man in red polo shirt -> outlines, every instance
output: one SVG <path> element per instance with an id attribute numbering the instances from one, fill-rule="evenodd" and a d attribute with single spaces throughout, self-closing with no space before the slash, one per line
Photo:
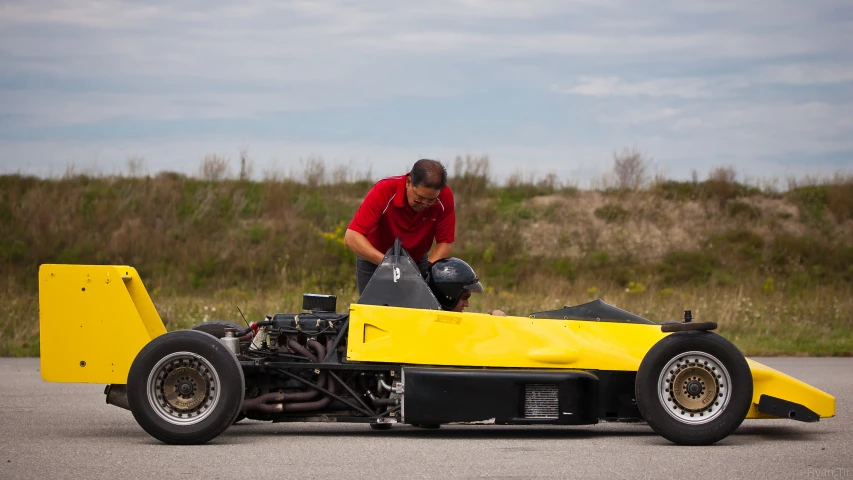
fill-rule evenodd
<path id="1" fill-rule="evenodd" d="M 405 175 L 386 178 L 377 182 L 367 194 L 345 233 L 344 242 L 357 256 L 356 272 L 358 291 L 362 293 L 373 273 L 387 251 L 393 244 L 396 237 L 400 237 L 403 245 L 423 273 L 433 262 L 450 256 L 451 246 L 455 237 L 455 215 L 453 194 L 450 188 L 446 186 L 447 174 L 445 167 L 436 160 L 421 159 L 416 162 L 411 171 Z M 429 253 L 435 240 L 435 248 Z"/>

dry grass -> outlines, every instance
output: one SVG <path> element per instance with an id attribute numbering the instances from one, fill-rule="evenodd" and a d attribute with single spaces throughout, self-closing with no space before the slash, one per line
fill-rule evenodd
<path id="1" fill-rule="evenodd" d="M 720 331 L 750 353 L 843 355 L 853 353 L 853 294 L 853 176 L 841 175 L 828 179 L 791 180 L 785 194 L 738 183 L 732 168 L 716 168 L 705 181 L 674 182 L 659 178 L 645 189 L 617 188 L 581 191 L 550 174 L 538 179 L 520 172 L 498 186 L 490 176 L 489 157 L 458 157 L 449 183 L 458 197 L 456 255 L 472 264 L 490 290 L 472 301 L 475 311 L 501 308 L 517 316 L 601 297 L 606 301 L 654 320 L 678 319 L 687 307 L 698 317 L 719 321 Z M 6 307 L 0 315 L 0 355 L 37 354 L 37 267 L 44 263 L 131 264 L 140 271 L 168 328 L 183 328 L 209 317 L 237 320 L 236 305 L 254 319 L 276 311 L 297 311 L 302 292 L 335 293 L 342 309 L 355 300 L 352 253 L 342 245 L 343 231 L 373 180 L 347 165 L 328 166 L 321 158 L 309 157 L 298 174 L 263 171 L 264 181 L 247 181 L 252 164 L 245 150 L 241 152 L 240 178 L 232 178 L 226 158 L 212 155 L 203 162 L 197 179 L 174 173 L 135 177 L 85 176 L 70 170 L 63 178 L 46 180 L 14 175 L 0 176 L 0 299 Z M 144 159 L 129 162 L 132 172 L 144 172 Z M 626 169 L 626 179 L 642 177 L 637 169 Z"/>

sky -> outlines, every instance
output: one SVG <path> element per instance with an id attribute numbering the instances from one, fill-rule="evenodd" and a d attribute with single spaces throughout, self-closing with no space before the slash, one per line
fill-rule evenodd
<path id="1" fill-rule="evenodd" d="M 529 178 L 555 173 L 562 182 L 583 185 L 613 168 L 613 153 L 634 147 L 649 159 L 651 170 L 676 180 L 705 175 L 716 167 L 733 167 L 741 180 L 829 174 L 853 171 L 853 4 L 850 0 L 654 1 L 616 0 L 437 0 L 422 3 L 391 0 L 256 1 L 0 0 L 0 172 L 56 177 L 70 171 L 109 174 L 128 174 L 130 157 L 148 174 L 166 170 L 196 175 L 205 156 L 218 154 L 239 170 L 239 151 L 248 152 L 254 176 L 301 171 L 311 158 L 322 158 L 328 168 L 342 166 L 378 177 L 406 172 L 418 158 L 436 158 L 452 169 L 456 155 L 488 156 L 495 182 L 517 173 Z"/>

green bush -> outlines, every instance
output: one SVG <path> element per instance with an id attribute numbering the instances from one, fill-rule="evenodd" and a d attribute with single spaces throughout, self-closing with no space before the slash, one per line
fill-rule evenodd
<path id="1" fill-rule="evenodd" d="M 740 197 L 756 195 L 761 193 L 759 188 L 738 183 L 732 179 L 723 176 L 701 182 L 677 181 L 670 180 L 657 183 L 651 189 L 654 194 L 666 200 L 684 201 L 693 200 L 715 200 L 719 205 L 724 206 L 730 201 Z"/>
<path id="2" fill-rule="evenodd" d="M 717 254 L 717 258 L 723 259 L 732 258 L 739 261 L 747 262 L 747 267 L 760 262 L 763 257 L 765 242 L 761 236 L 749 230 L 742 230 L 727 231 L 720 234 L 711 236 L 708 242 L 712 245 L 713 251 Z"/>
<path id="3" fill-rule="evenodd" d="M 598 218 L 603 220 L 608 223 L 623 223 L 629 218 L 629 212 L 620 206 L 613 204 L 607 204 L 594 210 L 594 215 Z"/>
<path id="4" fill-rule="evenodd" d="M 27 248 L 26 244 L 20 240 L 4 240 L 0 239 L 0 263 L 19 263 L 26 258 Z"/>
<path id="5" fill-rule="evenodd" d="M 497 198 L 499 208 L 505 210 L 510 209 L 526 200 L 539 196 L 551 194 L 552 190 L 531 184 L 520 184 L 510 187 L 505 187 L 492 190 L 491 194 Z"/>
<path id="6" fill-rule="evenodd" d="M 692 182 L 685 182 L 670 180 L 657 183 L 652 187 L 652 192 L 658 196 L 666 200 L 684 201 L 691 200 L 698 200 L 700 197 L 700 184 Z"/>
<path id="7" fill-rule="evenodd" d="M 628 211 L 618 205 L 610 203 L 597 208 L 592 212 L 592 214 L 608 223 L 625 223 L 630 215 Z"/>
<path id="8" fill-rule="evenodd" d="M 610 261 L 610 254 L 605 251 L 597 251 L 588 255 L 585 259 L 584 263 L 585 267 L 592 268 L 600 268 L 609 265 Z"/>
<path id="9" fill-rule="evenodd" d="M 822 243 L 810 236 L 797 236 L 782 234 L 774 238 L 770 245 L 768 260 L 770 264 L 780 268 L 783 271 L 790 271 L 792 267 L 801 266 L 809 266 L 822 263 L 825 258 L 827 262 L 836 260 L 827 258 L 828 254 L 828 245 Z"/>
<path id="10" fill-rule="evenodd" d="M 827 199 L 827 208 L 833 215 L 836 221 L 840 223 L 844 221 L 853 219 L 853 179 L 848 179 L 845 183 L 837 184 L 828 186 Z"/>
<path id="11" fill-rule="evenodd" d="M 207 280 L 217 277 L 220 271 L 218 267 L 218 261 L 214 256 L 209 256 L 200 262 L 194 262 L 190 263 L 188 271 L 188 279 L 189 283 L 193 288 L 198 289 L 204 287 Z"/>
<path id="12" fill-rule="evenodd" d="M 815 186 L 807 186 L 794 189 L 787 193 L 787 197 L 791 202 L 797 205 L 800 216 L 800 220 L 804 222 L 820 222 L 824 220 L 827 206 L 829 199 L 829 190 L 827 186 L 821 185 Z"/>
<path id="13" fill-rule="evenodd" d="M 253 225 L 249 227 L 247 232 L 250 245 L 259 245 L 263 239 L 268 238 L 269 230 L 259 225 Z"/>
<path id="14" fill-rule="evenodd" d="M 578 274 L 576 266 L 569 260 L 564 258 L 560 258 L 550 264 L 552 265 L 552 270 L 558 277 L 566 279 L 573 283 L 577 278 Z"/>
<path id="15" fill-rule="evenodd" d="M 658 265 L 657 270 L 665 286 L 675 286 L 688 283 L 704 284 L 708 282 L 714 272 L 717 261 L 711 254 L 704 252 L 690 252 L 679 251 L 669 253 L 663 258 L 662 262 Z"/>

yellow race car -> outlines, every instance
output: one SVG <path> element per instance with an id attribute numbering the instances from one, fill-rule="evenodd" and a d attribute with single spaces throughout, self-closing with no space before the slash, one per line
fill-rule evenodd
<path id="1" fill-rule="evenodd" d="M 168 444 L 200 444 L 215 438 L 241 418 L 282 422 L 298 421 L 363 422 L 380 431 L 398 423 L 434 428 L 451 423 L 588 425 L 604 421 L 647 422 L 657 433 L 679 445 L 708 445 L 725 438 L 746 419 L 785 418 L 811 423 L 836 414 L 833 396 L 748 358 L 723 337 L 711 331 L 717 325 L 707 322 L 655 323 L 600 301 L 519 317 L 456 312 L 450 308 L 463 292 L 482 287 L 463 261 L 426 281 L 399 243 L 388 252 L 358 301 L 345 313 L 337 313 L 334 296 L 305 294 L 302 313 L 273 314 L 244 328 L 228 322 L 204 322 L 189 330 L 167 332 L 137 272 L 128 266 L 42 265 L 39 271 L 41 370 L 44 381 L 106 384 L 106 402 L 129 409 L 140 426 L 152 436 Z"/>

